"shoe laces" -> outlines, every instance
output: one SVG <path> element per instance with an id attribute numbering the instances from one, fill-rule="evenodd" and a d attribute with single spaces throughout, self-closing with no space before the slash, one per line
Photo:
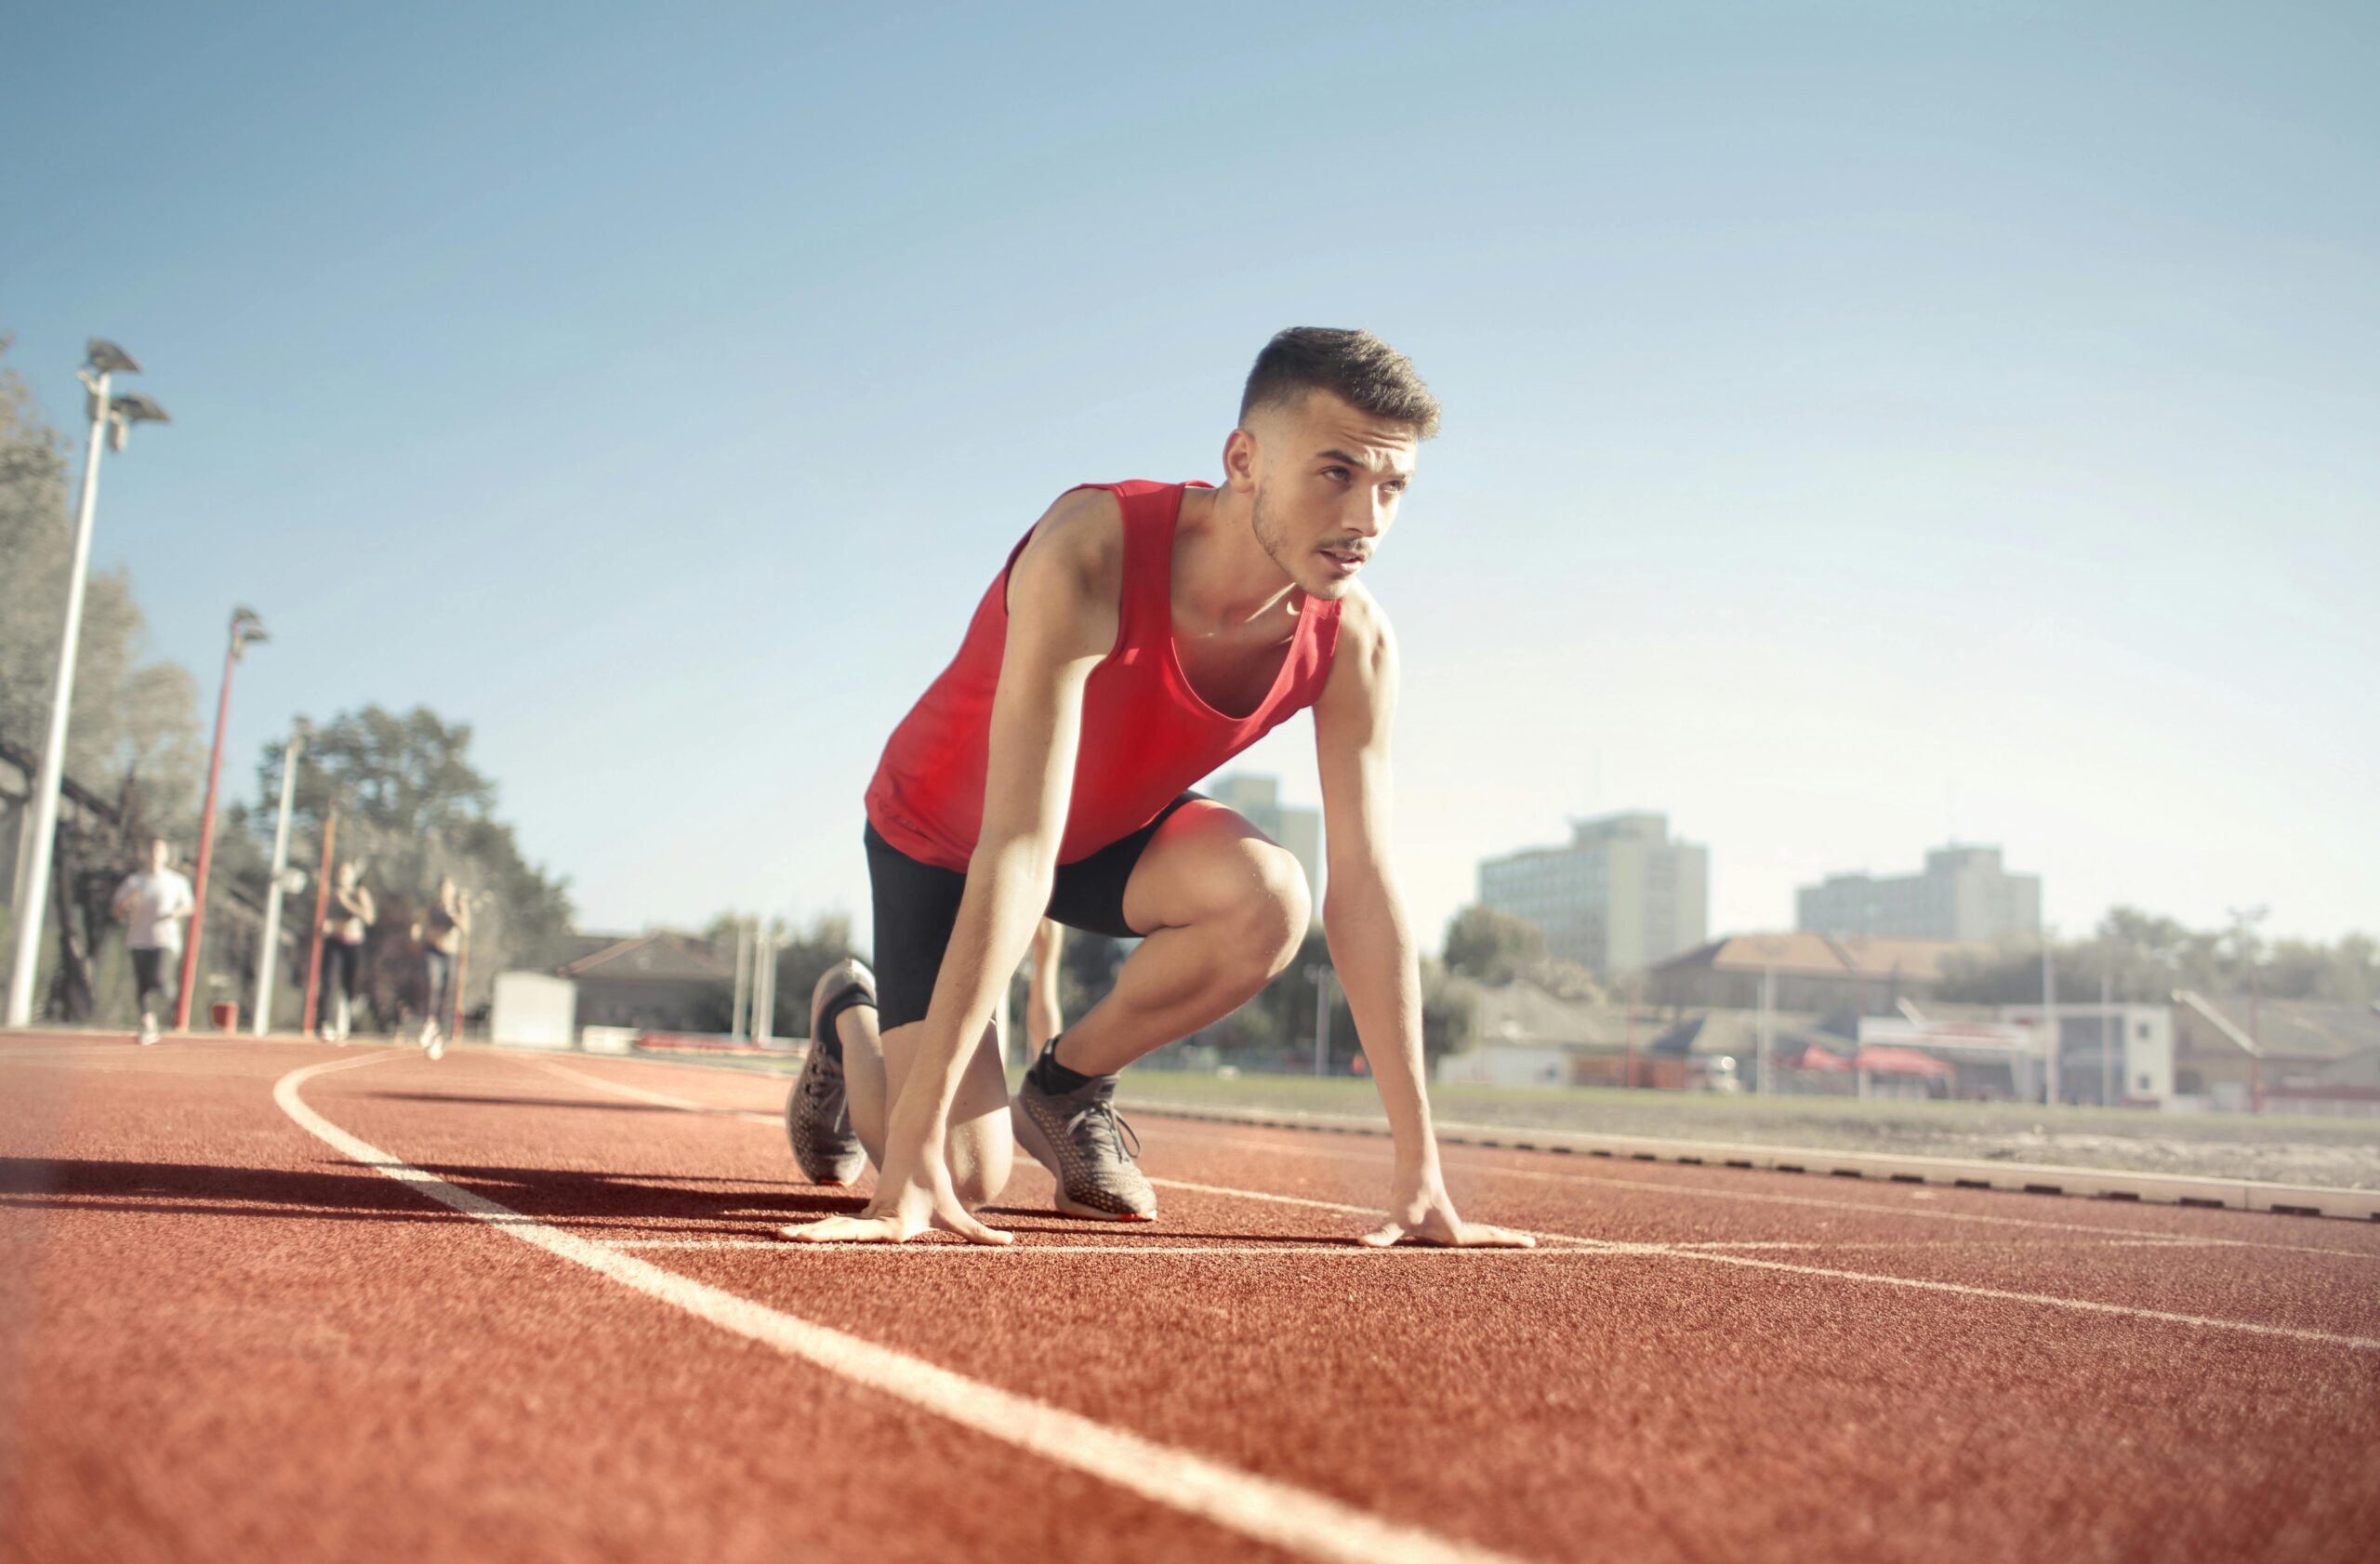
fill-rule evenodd
<path id="1" fill-rule="evenodd" d="M 1136 1162 L 1141 1150 L 1139 1137 L 1129 1122 L 1115 1111 L 1111 1102 L 1103 1099 L 1095 1101 L 1075 1115 L 1069 1121 L 1069 1131 L 1076 1131 L 1088 1128 L 1095 1137 L 1102 1134 L 1113 1150 L 1125 1160 Z M 1104 1121 L 1104 1131 L 1092 1121 Z"/>

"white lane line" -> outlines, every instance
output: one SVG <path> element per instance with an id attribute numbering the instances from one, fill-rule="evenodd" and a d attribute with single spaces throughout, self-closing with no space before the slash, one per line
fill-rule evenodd
<path id="1" fill-rule="evenodd" d="M 920 1359 L 775 1309 L 544 1224 L 411 1166 L 333 1124 L 303 1102 L 299 1089 L 316 1075 L 377 1062 L 369 1056 L 302 1067 L 282 1077 L 273 1087 L 273 1101 L 300 1127 L 351 1160 L 539 1249 L 707 1322 L 1011 1446 L 1254 1540 L 1332 1564 L 1514 1564 L 1508 1556 L 1382 1518 L 1353 1505 L 1225 1465 L 962 1376 Z"/>
<path id="2" fill-rule="evenodd" d="M 616 1093 L 652 1104 L 717 1117 L 732 1118 L 752 1122 L 779 1125 L 784 1122 L 782 1114 L 719 1107 L 661 1093 L 623 1082 L 613 1081 L 542 1058 L 534 1058 L 525 1061 L 559 1077 Z"/>
<path id="3" fill-rule="evenodd" d="M 1349 1241 L 1343 1244 L 1146 1245 L 1021 1243 L 999 1247 L 945 1241 L 901 1244 L 803 1244 L 781 1239 L 601 1239 L 605 1248 L 631 1250 L 772 1250 L 793 1258 L 934 1256 L 985 1259 L 1043 1255 L 1080 1255 L 1184 1257 L 1279 1255 L 1316 1255 L 1353 1258 L 1419 1254 L 1529 1258 L 1552 1255 L 1582 1256 L 1597 1253 L 1590 1250 L 1452 1249 L 1416 1245 L 1382 1248 Z"/>
<path id="4" fill-rule="evenodd" d="M 2122 1317 L 2168 1322 L 2367 1350 L 2380 1350 L 2380 1339 L 2098 1302 L 2057 1295 L 2025 1292 L 1964 1284 L 1812 1266 L 1659 1244 L 1629 1243 L 1539 1231 L 1532 1234 L 1540 1240 L 1586 1245 L 1601 1253 L 1656 1256 L 1721 1266 L 1765 1270 Z M 1153 1178 L 1153 1184 L 1230 1197 L 1249 1198 L 1362 1215 L 1379 1215 L 1378 1211 L 1337 1202 L 1236 1190 L 1223 1186 Z"/>
<path id="5" fill-rule="evenodd" d="M 1568 1186 L 1626 1189 L 1734 1202 L 1764 1203 L 1949 1222 L 2146 1239 L 2171 1237 L 2184 1242 L 2186 1237 L 2125 1226 L 1953 1211 L 1762 1191 L 1735 1190 L 1575 1172 L 1514 1167 L 1450 1155 L 1444 1160 L 1449 1169 Z M 1389 1159 L 1325 1146 L 1285 1146 L 1274 1141 L 1209 1128 L 1201 1121 L 1168 1120 L 1168 1133 L 1187 1127 L 1192 1137 L 1297 1158 L 1312 1158 L 1384 1167 Z M 2380 1252 L 2193 1235 L 2185 1240 L 2199 1245 L 2319 1254 L 2380 1261 Z M 1705 1163 L 1691 1169 L 1738 1172 Z M 1931 1199 L 1935 1190 L 1911 1191 Z"/>
<path id="6" fill-rule="evenodd" d="M 2365 1350 L 2380 1350 L 2380 1339 L 2212 1317 L 2206 1317 L 2067 1297 L 1874 1273 L 1866 1273 L 1653 1243 L 1633 1243 L 1517 1228 L 1542 1241 L 1588 1246 L 1601 1253 L 1657 1256 L 1743 1268 L 1765 1270 L 2140 1319 L 2148 1319 Z M 1386 1214 L 1382 1209 L 1153 1176 L 1149 1182 L 1159 1186 L 1375 1218 Z M 2083 1231 L 2149 1239 L 2164 1236 L 2135 1229 L 2093 1228 L 2085 1225 L 2056 1224 Z M 1572 1181 L 1572 1175 L 1544 1175 Z"/>
<path id="7" fill-rule="evenodd" d="M 1494 1175 L 1557 1184 L 1638 1190 L 1719 1200 L 1773 1204 L 1977 1225 L 2028 1228 L 2217 1247 L 2311 1253 L 2365 1260 L 2380 1260 L 2380 1252 L 2203 1236 L 2171 1235 L 2148 1229 L 1991 1213 L 1957 1212 L 1765 1191 L 1718 1189 L 1589 1173 L 1520 1168 L 1449 1154 L 1447 1165 Z M 1372 1165 L 1386 1160 L 1332 1147 L 1282 1146 L 1279 1142 L 1213 1126 L 1200 1120 L 1169 1120 L 1169 1129 L 1210 1142 L 1271 1151 L 1277 1154 Z M 719 1115 L 723 1111 L 686 1099 L 670 1097 L 580 1071 L 546 1059 L 530 1061 L 574 1080 L 661 1105 Z M 777 1114 L 736 1112 L 726 1115 L 774 1125 L 783 1121 Z M 1448 1148 L 1454 1153 L 1476 1148 Z"/>
<path id="8" fill-rule="evenodd" d="M 791 1258 L 889 1257 L 1021 1258 L 1040 1255 L 1094 1255 L 1122 1257 L 1170 1257 L 1316 1255 L 1353 1258 L 1414 1254 L 1523 1259 L 1598 1258 L 1614 1255 L 1667 1255 L 1713 1251 L 1843 1251 L 1966 1250 L 1990 1247 L 1971 1240 L 1875 1242 L 1755 1241 L 1718 1243 L 1571 1244 L 1527 1249 L 1498 1248 L 1460 1249 L 1408 1243 L 1387 1248 L 1354 1243 L 1155 1245 L 1020 1243 L 998 1248 L 942 1240 L 906 1244 L 795 1244 L 782 1239 L 594 1239 L 611 1249 L 630 1250 L 776 1252 Z M 2060 1248 L 2193 1248 L 2193 1243 L 2159 1240 L 2114 1240 L 2108 1243 L 2059 1244 Z"/>

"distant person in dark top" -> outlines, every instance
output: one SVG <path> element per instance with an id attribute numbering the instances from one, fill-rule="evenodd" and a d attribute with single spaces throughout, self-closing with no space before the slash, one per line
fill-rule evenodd
<path id="1" fill-rule="evenodd" d="M 327 1002 L 321 1034 L 324 1040 L 341 1042 L 350 1034 L 352 1002 L 357 992 L 368 930 L 377 919 L 375 899 L 362 882 L 362 864 L 351 860 L 340 864 L 324 929 L 324 951 Z"/>
<path id="2" fill-rule="evenodd" d="M 468 908 L 456 882 L 450 877 L 441 879 L 436 898 L 412 927 L 413 937 L 424 948 L 430 993 L 428 1008 L 419 1042 L 433 1061 L 443 1056 L 443 1026 L 452 1010 L 456 958 L 469 925 Z"/>

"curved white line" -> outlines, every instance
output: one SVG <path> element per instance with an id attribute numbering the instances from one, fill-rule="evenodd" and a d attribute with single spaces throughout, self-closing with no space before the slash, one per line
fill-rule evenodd
<path id="1" fill-rule="evenodd" d="M 333 1124 L 303 1102 L 298 1088 L 316 1076 L 380 1062 L 378 1055 L 301 1067 L 279 1079 L 272 1099 L 298 1125 L 347 1157 L 522 1240 L 706 1321 L 1009 1445 L 1250 1538 L 1329 1564 L 1514 1564 L 1509 1556 L 1393 1522 L 1336 1500 L 1257 1476 L 973 1380 L 906 1355 L 785 1313 L 556 1228 L 415 1168 Z"/>

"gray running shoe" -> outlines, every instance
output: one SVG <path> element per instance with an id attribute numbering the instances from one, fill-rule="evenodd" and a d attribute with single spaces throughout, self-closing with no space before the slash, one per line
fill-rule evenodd
<path id="1" fill-rule="evenodd" d="M 814 1184 L 838 1187 L 855 1182 L 866 1165 L 866 1152 L 851 1120 L 841 1059 L 819 1048 L 823 1014 L 828 1005 L 854 988 L 873 1006 L 876 995 L 872 975 L 865 965 L 848 958 L 829 968 L 814 986 L 811 1004 L 811 1044 L 801 1071 L 788 1095 L 785 1115 L 789 1142 L 800 1171 Z"/>
<path id="2" fill-rule="evenodd" d="M 1012 1105 L 1012 1125 L 1019 1144 L 1057 1178 L 1055 1207 L 1062 1213 L 1096 1220 L 1154 1222 L 1157 1203 L 1153 1186 L 1134 1163 L 1140 1147 L 1136 1134 L 1112 1107 L 1115 1076 L 1093 1077 L 1078 1089 L 1062 1095 L 1042 1091 L 1029 1070 Z"/>

